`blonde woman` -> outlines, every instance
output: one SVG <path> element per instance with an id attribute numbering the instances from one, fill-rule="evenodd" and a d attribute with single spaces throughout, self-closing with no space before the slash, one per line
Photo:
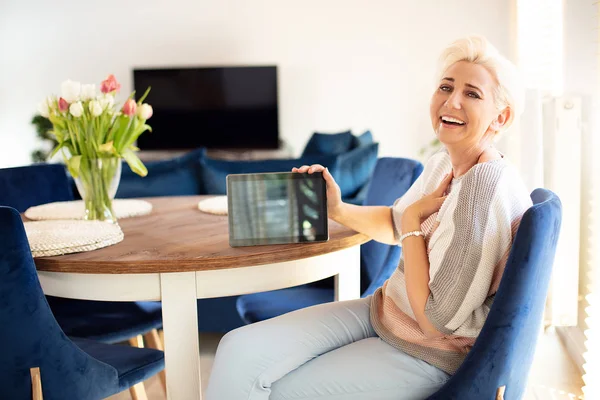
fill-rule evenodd
<path id="1" fill-rule="evenodd" d="M 472 36 L 454 42 L 442 53 L 437 86 L 431 99 L 430 113 L 433 129 L 445 148 L 427 162 L 423 173 L 406 194 L 391 207 L 355 206 L 341 202 L 340 190 L 328 170 L 319 165 L 296 167 L 295 172 L 323 171 L 327 186 L 328 210 L 331 219 L 383 243 L 401 245 L 403 250 L 398 267 L 389 280 L 371 296 L 358 300 L 325 304 L 301 310 L 232 331 L 222 339 L 217 352 L 207 394 L 207 400 L 317 399 L 322 400 L 424 399 L 439 389 L 461 365 L 483 326 L 497 290 L 514 236 L 522 215 L 532 205 L 529 194 L 516 171 L 494 145 L 497 135 L 509 127 L 520 110 L 522 93 L 514 66 L 482 37 Z"/>

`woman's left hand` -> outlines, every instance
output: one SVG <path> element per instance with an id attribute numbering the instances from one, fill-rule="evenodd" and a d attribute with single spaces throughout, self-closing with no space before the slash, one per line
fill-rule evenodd
<path id="1" fill-rule="evenodd" d="M 453 178 L 453 174 L 451 171 L 442 181 L 438 187 L 430 194 L 421 198 L 406 208 L 403 214 L 402 221 L 402 231 L 406 232 L 420 229 L 420 224 L 440 209 L 447 196 L 445 193 Z"/>

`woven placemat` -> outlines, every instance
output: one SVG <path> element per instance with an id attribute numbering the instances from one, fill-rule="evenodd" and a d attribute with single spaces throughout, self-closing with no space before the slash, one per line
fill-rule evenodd
<path id="1" fill-rule="evenodd" d="M 26 210 L 24 214 L 28 219 L 36 221 L 41 220 L 83 219 L 85 215 L 85 206 L 83 200 L 55 202 L 32 207 Z M 113 202 L 113 209 L 117 219 L 146 215 L 151 213 L 152 209 L 152 204 L 147 201 L 134 199 L 115 199 Z"/>
<path id="2" fill-rule="evenodd" d="M 100 221 L 70 220 L 53 220 L 49 221 L 39 221 L 25 222 L 24 225 L 29 242 L 33 257 L 51 256 L 60 255 L 93 250 L 105 247 L 122 241 L 124 236 L 122 231 L 119 225 Z"/>
<path id="3" fill-rule="evenodd" d="M 222 196 L 217 196 L 202 200 L 198 204 L 198 209 L 206 213 L 217 215 L 228 215 L 228 205 L 227 196 L 226 195 Z"/>

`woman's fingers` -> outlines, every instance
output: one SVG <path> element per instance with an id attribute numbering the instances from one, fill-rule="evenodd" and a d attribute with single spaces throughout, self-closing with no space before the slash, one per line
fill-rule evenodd
<path id="1" fill-rule="evenodd" d="M 315 172 L 323 172 L 327 169 L 325 167 L 319 164 L 314 164 L 310 166 L 304 165 L 299 168 L 295 167 L 292 168 L 292 172 L 304 173 L 309 172 L 307 173 L 311 174 Z"/>
<path id="2" fill-rule="evenodd" d="M 304 165 L 298 168 L 296 167 L 292 168 L 292 172 L 304 173 L 307 172 L 307 171 L 309 167 L 308 165 Z"/>
<path id="3" fill-rule="evenodd" d="M 314 164 L 310 166 L 308 170 L 308 173 L 321 172 L 326 168 L 319 164 Z"/>
<path id="4" fill-rule="evenodd" d="M 445 193 L 453 178 L 453 173 L 452 171 L 444 177 L 441 182 L 437 189 L 436 189 L 434 193 L 435 193 L 436 197 L 440 197 Z"/>
<path id="5" fill-rule="evenodd" d="M 337 184 L 335 181 L 335 180 L 327 168 L 326 167 L 323 171 L 323 176 L 327 184 L 333 186 L 331 187 L 335 187 Z"/>

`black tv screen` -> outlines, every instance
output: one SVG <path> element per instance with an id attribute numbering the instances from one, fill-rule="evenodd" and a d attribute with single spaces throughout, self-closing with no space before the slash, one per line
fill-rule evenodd
<path id="1" fill-rule="evenodd" d="M 153 106 L 153 115 L 148 123 L 152 128 L 152 132 L 146 132 L 138 138 L 137 146 L 142 150 L 176 150 L 203 147 L 217 149 L 235 149 L 244 148 L 265 149 L 278 147 L 278 106 L 277 71 L 275 66 L 249 66 L 245 67 L 206 67 L 159 69 L 133 69 L 134 87 L 138 99 L 148 87 L 152 88 L 145 102 Z"/>

